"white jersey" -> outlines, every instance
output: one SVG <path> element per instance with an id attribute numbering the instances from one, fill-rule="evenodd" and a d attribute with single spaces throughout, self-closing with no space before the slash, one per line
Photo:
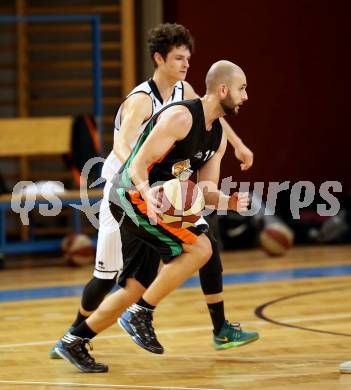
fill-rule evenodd
<path id="1" fill-rule="evenodd" d="M 132 95 L 139 93 L 144 93 L 150 96 L 152 103 L 152 113 L 149 119 L 145 121 L 139 129 L 135 141 L 130 146 L 133 148 L 139 136 L 143 131 L 147 125 L 152 116 L 161 110 L 165 106 L 173 102 L 184 100 L 184 85 L 182 81 L 177 82 L 174 87 L 173 93 L 167 101 L 163 101 L 156 84 L 153 79 L 150 79 L 142 83 L 133 89 L 129 95 L 127 96 L 125 100 Z M 122 165 L 112 150 L 103 166 L 101 175 L 105 180 L 110 181 Z M 115 118 L 115 124 L 114 131 L 118 132 L 121 126 L 121 114 L 123 109 L 122 103 Z"/>

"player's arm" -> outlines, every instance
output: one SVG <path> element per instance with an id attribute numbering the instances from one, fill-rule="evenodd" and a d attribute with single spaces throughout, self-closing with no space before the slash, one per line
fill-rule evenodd
<path id="1" fill-rule="evenodd" d="M 218 205 L 221 203 L 227 204 L 230 198 L 227 196 L 218 189 L 218 185 L 220 174 L 220 169 L 221 161 L 225 152 L 227 143 L 227 138 L 223 132 L 221 143 L 218 149 L 214 155 L 200 168 L 197 175 L 198 185 L 202 188 L 205 200 L 206 206 L 209 207 L 218 208 Z"/>
<path id="2" fill-rule="evenodd" d="M 253 162 L 253 152 L 246 146 L 226 120 L 222 117 L 220 120 L 223 129 L 226 135 L 229 142 L 232 146 L 234 148 L 234 152 L 237 159 L 242 162 L 240 163 L 241 170 L 248 170 L 252 166 Z"/>
<path id="3" fill-rule="evenodd" d="M 189 111 L 184 106 L 175 106 L 164 111 L 161 115 L 157 123 L 143 145 L 137 153 L 128 170 L 130 178 L 133 183 L 140 192 L 143 198 L 148 202 L 152 195 L 148 181 L 148 169 L 155 163 L 168 153 L 175 143 L 175 142 L 185 138 L 192 126 L 192 117 Z"/>
<path id="4" fill-rule="evenodd" d="M 123 104 L 121 127 L 119 131 L 115 131 L 114 139 L 113 150 L 119 160 L 123 163 L 127 160 L 131 152 L 131 145 L 135 140 L 137 136 L 137 133 L 142 124 L 152 116 L 152 102 L 149 95 L 142 93 L 136 93 L 128 98 Z"/>
<path id="5" fill-rule="evenodd" d="M 252 166 L 253 162 L 253 154 L 251 150 L 245 145 L 226 120 L 222 117 L 220 120 L 221 124 L 226 135 L 228 141 L 232 146 L 234 148 L 234 152 L 237 159 L 241 162 L 240 167 L 241 165 L 241 170 L 248 170 Z M 194 99 L 200 97 L 196 93 L 191 85 L 187 82 L 183 80 L 184 90 L 184 100 L 190 99 Z"/>
<path id="6" fill-rule="evenodd" d="M 198 172 L 198 183 L 203 192 L 207 208 L 212 208 L 225 210 L 230 209 L 237 211 L 243 211 L 247 210 L 249 203 L 249 198 L 248 193 L 235 193 L 230 196 L 227 195 L 218 189 L 218 185 L 220 173 L 220 169 L 221 161 L 225 152 L 227 143 L 226 135 L 223 132 L 223 134 L 220 146 L 216 153 L 202 166 Z"/>

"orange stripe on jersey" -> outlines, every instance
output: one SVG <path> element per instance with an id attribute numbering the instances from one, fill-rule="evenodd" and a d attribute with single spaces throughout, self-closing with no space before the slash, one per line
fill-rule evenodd
<path id="1" fill-rule="evenodd" d="M 175 146 L 175 143 L 167 152 L 156 161 L 148 167 L 148 171 L 149 173 L 151 169 L 152 169 L 154 165 L 161 162 L 170 152 Z"/>
<path id="2" fill-rule="evenodd" d="M 192 244 L 197 240 L 198 236 L 193 233 L 189 230 L 185 228 L 177 228 L 171 227 L 158 219 L 157 224 L 178 238 L 183 242 L 187 244 Z M 143 214 L 147 216 L 147 206 L 145 201 L 141 197 L 139 191 L 128 191 L 128 193 L 132 202 L 139 210 Z"/>

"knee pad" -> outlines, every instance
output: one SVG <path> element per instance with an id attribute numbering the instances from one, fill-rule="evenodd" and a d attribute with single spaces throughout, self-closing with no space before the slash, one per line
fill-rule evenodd
<path id="1" fill-rule="evenodd" d="M 223 270 L 218 247 L 217 241 L 213 235 L 209 230 L 206 235 L 209 239 L 211 243 L 212 249 L 212 255 L 209 260 L 199 271 L 200 281 L 203 292 L 206 295 L 221 293 L 223 291 L 223 287 L 222 272 Z"/>
<path id="2" fill-rule="evenodd" d="M 211 273 L 202 273 L 200 268 L 199 274 L 200 278 L 200 282 L 202 290 L 205 295 L 218 294 L 222 292 L 223 290 L 223 283 L 222 274 L 221 272 Z"/>
<path id="3" fill-rule="evenodd" d="M 81 303 L 83 308 L 87 311 L 92 311 L 96 310 L 105 297 L 112 289 L 116 283 L 116 277 L 112 279 L 101 279 L 94 277 L 86 284 L 83 293 Z"/>

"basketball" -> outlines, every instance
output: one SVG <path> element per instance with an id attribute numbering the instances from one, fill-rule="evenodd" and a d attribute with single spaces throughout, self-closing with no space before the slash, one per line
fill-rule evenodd
<path id="1" fill-rule="evenodd" d="M 265 252 L 271 256 L 282 256 L 292 247 L 294 239 L 294 235 L 291 229 L 284 224 L 275 222 L 277 223 L 268 224 L 260 233 L 259 238 L 260 244 L 262 248 Z"/>
<path id="2" fill-rule="evenodd" d="M 193 182 L 189 180 L 181 181 L 178 179 L 173 179 L 164 183 L 159 194 L 159 199 L 162 204 L 162 212 L 161 216 L 163 222 L 172 227 L 177 228 L 187 228 L 193 226 L 198 221 L 205 206 L 205 201 L 201 189 Z"/>
<path id="3" fill-rule="evenodd" d="M 93 263 L 95 256 L 95 248 L 93 243 L 91 239 L 87 235 L 81 234 L 72 234 L 65 237 L 62 241 L 61 248 L 64 256 L 67 261 L 70 265 L 79 266 L 84 266 Z"/>

